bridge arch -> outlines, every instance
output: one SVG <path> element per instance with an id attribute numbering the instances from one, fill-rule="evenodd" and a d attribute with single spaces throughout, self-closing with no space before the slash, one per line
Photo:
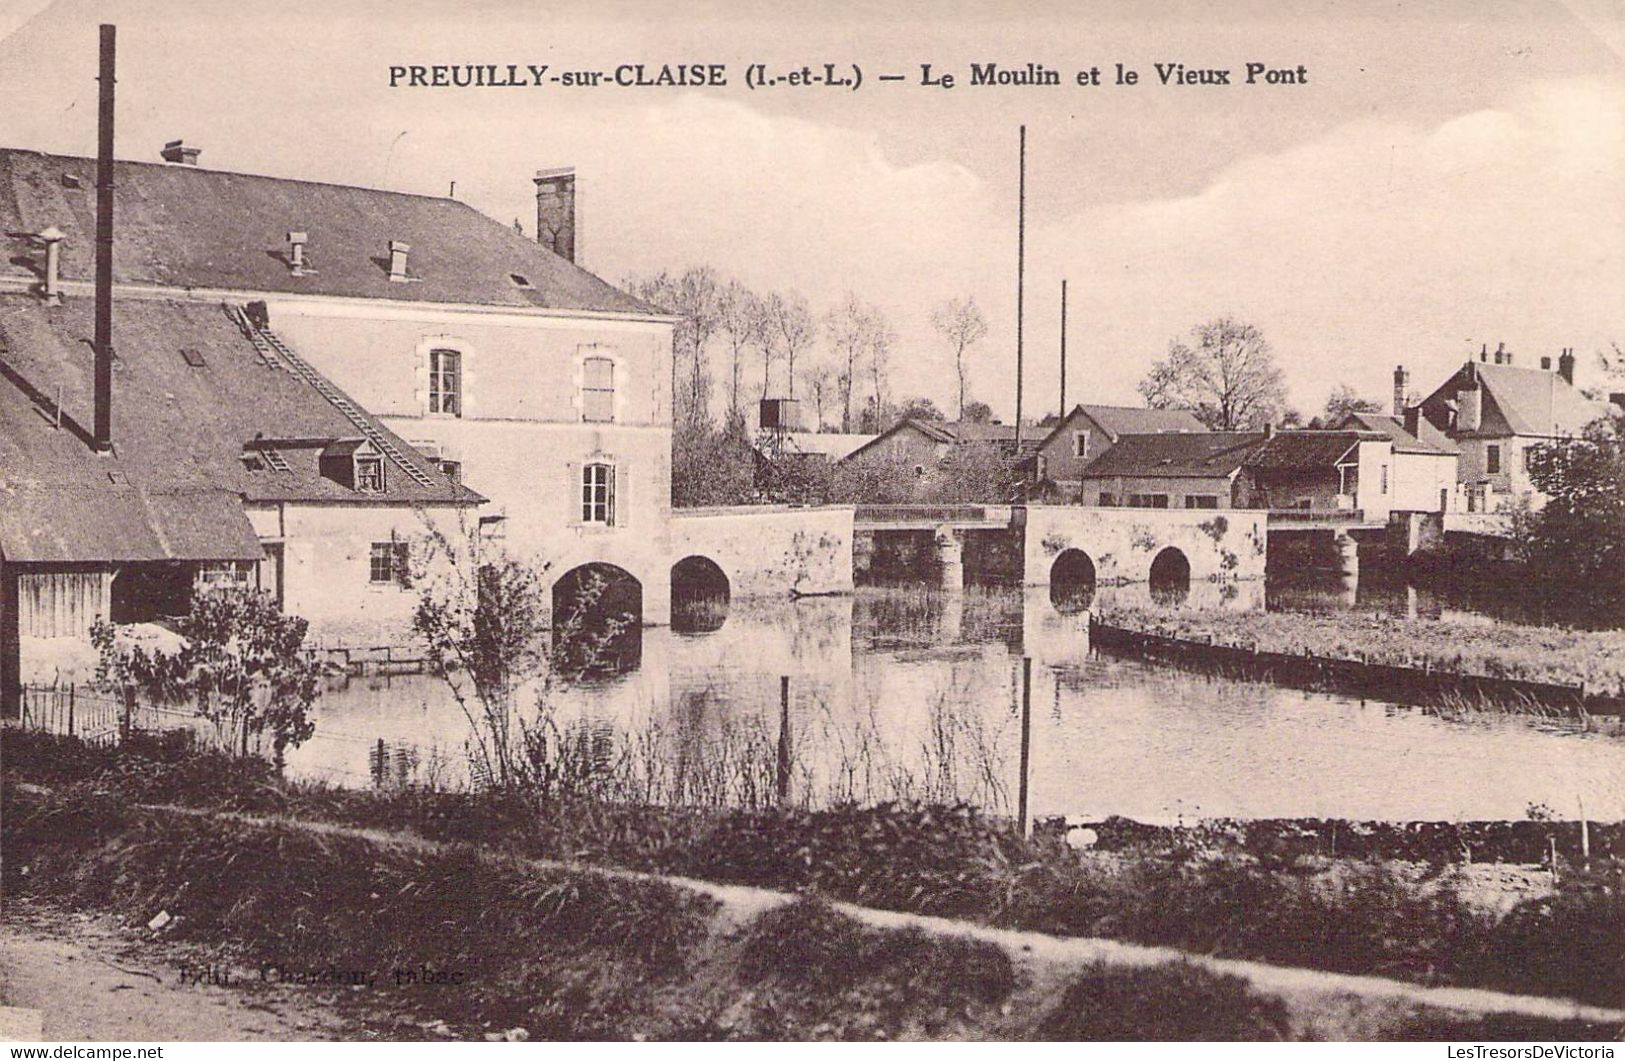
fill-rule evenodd
<path id="1" fill-rule="evenodd" d="M 1162 549 L 1153 559 L 1149 571 L 1149 587 L 1153 600 L 1159 603 L 1182 603 L 1189 596 L 1191 579 L 1191 564 L 1185 553 L 1177 547 L 1170 546 Z"/>
<path id="2" fill-rule="evenodd" d="M 730 606 L 731 584 L 727 574 L 718 563 L 708 557 L 696 554 L 684 557 L 672 566 L 670 575 L 671 593 L 671 623 L 674 631 L 682 633 L 703 633 L 720 629 L 726 620 Z"/>
<path id="3" fill-rule="evenodd" d="M 1093 559 L 1080 548 L 1066 548 L 1056 558 L 1050 569 L 1049 587 L 1050 599 L 1057 609 L 1064 612 L 1080 611 L 1089 607 L 1095 595 L 1097 574 Z"/>
<path id="4" fill-rule="evenodd" d="M 643 603 L 643 584 L 627 570 L 611 563 L 594 561 L 571 568 L 556 580 L 551 590 L 552 636 L 556 661 L 568 671 L 586 673 L 619 673 L 635 669 L 641 659 Z"/>

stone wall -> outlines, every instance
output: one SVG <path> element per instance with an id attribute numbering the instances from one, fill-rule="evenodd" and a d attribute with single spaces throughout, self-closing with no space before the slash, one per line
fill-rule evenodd
<path id="1" fill-rule="evenodd" d="M 1147 582 L 1154 558 L 1166 548 L 1177 548 L 1189 562 L 1192 582 L 1264 578 L 1267 549 L 1266 514 L 1241 510 L 1171 510 L 1050 506 L 1029 506 L 1026 510 L 1024 582 L 1028 585 L 1047 585 L 1056 559 L 1067 549 L 1081 549 L 1094 565 L 1097 583 Z"/>
<path id="2" fill-rule="evenodd" d="M 784 506 L 755 506 L 734 508 L 674 510 L 670 526 L 670 564 L 691 556 L 702 556 L 715 562 L 728 577 L 732 598 L 779 597 L 851 592 L 853 585 L 852 559 L 853 509 L 849 507 L 800 508 Z"/>

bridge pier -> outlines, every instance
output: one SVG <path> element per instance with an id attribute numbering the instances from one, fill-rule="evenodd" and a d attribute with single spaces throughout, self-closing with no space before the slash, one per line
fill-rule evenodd
<path id="1" fill-rule="evenodd" d="M 1347 532 L 1337 532 L 1332 540 L 1336 550 L 1336 569 L 1338 574 L 1345 578 L 1357 578 L 1359 574 L 1359 543 Z"/>
<path id="2" fill-rule="evenodd" d="M 943 525 L 935 531 L 935 552 L 940 588 L 948 592 L 958 592 L 963 590 L 964 580 L 963 544 L 951 526 Z"/>

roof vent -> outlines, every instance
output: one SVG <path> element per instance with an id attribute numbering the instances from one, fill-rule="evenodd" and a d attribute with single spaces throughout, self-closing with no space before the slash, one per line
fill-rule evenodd
<path id="1" fill-rule="evenodd" d="M 510 273 L 510 280 L 518 287 L 527 289 L 533 287 L 528 278 L 521 274 L 514 273 Z"/>
<path id="2" fill-rule="evenodd" d="M 407 282 L 410 278 L 407 273 L 407 260 L 410 247 L 407 243 L 400 241 L 391 241 L 389 245 L 389 279 L 394 282 Z"/>
<path id="3" fill-rule="evenodd" d="M 182 140 L 175 140 L 165 143 L 160 156 L 167 162 L 195 166 L 201 149 L 187 144 Z"/>
<path id="4" fill-rule="evenodd" d="M 206 366 L 206 361 L 204 355 L 200 350 L 193 348 L 181 348 L 180 354 L 187 365 L 193 368 L 201 368 Z"/>
<path id="5" fill-rule="evenodd" d="M 78 176 L 68 173 L 61 174 L 61 183 L 64 188 L 73 189 L 78 189 L 82 187 L 82 181 Z"/>

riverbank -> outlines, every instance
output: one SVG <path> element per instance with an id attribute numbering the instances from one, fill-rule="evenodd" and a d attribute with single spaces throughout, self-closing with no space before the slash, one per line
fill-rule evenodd
<path id="1" fill-rule="evenodd" d="M 1625 702 L 1625 630 L 1593 631 L 1484 621 L 1414 620 L 1359 613 L 1235 612 L 1217 609 L 1107 605 L 1095 617 L 1103 626 L 1195 643 L 1242 649 L 1250 653 L 1362 663 L 1442 677 L 1480 678 L 1514 687 L 1520 683 L 1566 689 L 1570 700 L 1597 703 Z"/>
<path id="2" fill-rule="evenodd" d="M 390 1038 L 523 1039 L 1434 1039 L 1611 1040 L 1625 1024 L 1625 1014 L 1532 997 L 1407 987 L 1399 983 L 1197 957 L 1161 950 L 982 929 L 959 922 L 888 914 L 775 892 L 532 860 L 474 845 L 430 842 L 415 835 L 214 812 L 138 806 L 97 792 L 49 793 L 6 786 L 8 890 L 36 911 L 111 911 L 139 946 L 141 967 L 123 971 L 152 978 L 157 1009 L 193 1009 L 202 975 L 209 990 L 254 991 L 273 980 L 296 1027 L 309 1028 L 325 1012 L 327 1033 L 346 1024 L 388 1027 Z M 30 999 L 50 1015 L 83 1002 L 59 984 Z"/>
<path id="3" fill-rule="evenodd" d="M 584 801 L 561 804 L 503 795 L 400 790 L 354 791 L 283 783 L 260 764 L 193 755 L 155 743 L 118 752 L 8 730 L 3 737 L 8 793 L 21 783 L 47 785 L 56 793 L 37 809 L 20 802 L 8 810 L 7 822 L 37 821 L 38 830 L 7 828 L 7 887 L 37 887 L 53 878 L 18 868 L 81 847 L 63 866 L 85 866 L 84 851 L 120 829 L 128 807 L 162 804 L 394 832 L 527 858 L 559 859 L 736 885 L 804 892 L 878 908 L 1067 936 L 1094 936 L 1331 971 L 1567 997 L 1608 1005 L 1625 1004 L 1625 958 L 1614 944 L 1625 930 L 1621 867 L 1594 848 L 1590 872 L 1562 852 L 1557 884 L 1540 886 L 1544 873 L 1522 873 L 1499 883 L 1475 867 L 1386 859 L 1352 859 L 1323 851 L 1272 849 L 1267 844 L 1226 841 L 1221 831 L 1153 834 L 1106 851 L 1074 851 L 1061 835 L 1022 841 L 1003 823 L 962 807 L 905 806 L 767 811 L 678 810 Z M 164 865 L 191 865 L 184 843 Z M 249 866 L 275 857 L 257 846 Z"/>

